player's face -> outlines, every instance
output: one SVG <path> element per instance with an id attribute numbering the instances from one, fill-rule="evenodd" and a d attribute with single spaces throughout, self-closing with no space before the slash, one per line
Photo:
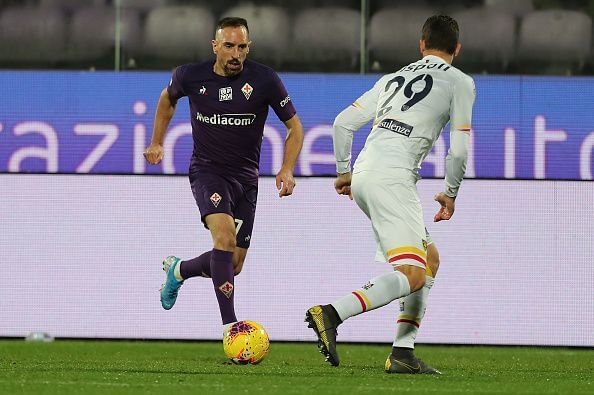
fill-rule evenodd
<path id="1" fill-rule="evenodd" d="M 242 71 L 244 62 L 249 51 L 250 42 L 248 38 L 248 33 L 244 27 L 226 27 L 217 31 L 215 38 L 212 42 L 213 47 L 213 51 L 216 55 L 215 70 L 216 73 L 227 77 L 237 75 Z"/>

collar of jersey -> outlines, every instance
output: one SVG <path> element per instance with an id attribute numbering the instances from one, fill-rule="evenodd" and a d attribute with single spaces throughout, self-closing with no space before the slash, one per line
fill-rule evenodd
<path id="1" fill-rule="evenodd" d="M 446 63 L 447 65 L 447 62 L 443 59 L 442 58 L 435 55 L 426 55 L 420 60 L 428 60 L 442 63 Z"/>

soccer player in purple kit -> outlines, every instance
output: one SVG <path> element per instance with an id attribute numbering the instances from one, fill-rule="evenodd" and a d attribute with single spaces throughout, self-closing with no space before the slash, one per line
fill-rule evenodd
<path id="1" fill-rule="evenodd" d="M 185 64 L 175 69 L 169 86 L 162 91 L 157 106 L 151 143 L 143 154 L 150 164 L 158 164 L 162 159 L 164 134 L 175 111 L 177 100 L 186 95 L 189 99 L 194 147 L 189 172 L 191 188 L 205 226 L 211 233 L 214 248 L 193 259 L 183 261 L 175 256 L 169 256 L 162 263 L 167 278 L 161 290 L 161 302 L 164 309 L 170 310 L 175 303 L 180 287 L 186 279 L 198 276 L 211 277 L 220 310 L 224 329 L 226 325 L 237 321 L 234 306 L 234 276 L 241 272 L 250 243 L 255 213 L 258 189 L 259 160 L 264 127 L 269 105 L 287 128 L 283 164 L 275 178 L 280 197 L 291 195 L 295 186 L 293 170 L 303 142 L 303 128 L 283 83 L 271 68 L 246 59 L 250 46 L 248 25 L 244 18 L 228 17 L 220 20 L 217 25 L 212 47 L 217 59 L 198 64 Z"/>

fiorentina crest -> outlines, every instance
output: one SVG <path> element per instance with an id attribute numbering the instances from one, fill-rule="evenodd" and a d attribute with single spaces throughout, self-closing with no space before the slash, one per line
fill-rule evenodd
<path id="1" fill-rule="evenodd" d="M 218 207 L 219 204 L 222 199 L 222 197 L 216 192 L 211 195 L 210 199 L 212 203 L 215 207 Z"/>
<path id="2" fill-rule="evenodd" d="M 230 298 L 233 292 L 234 286 L 230 283 L 228 281 L 226 282 L 217 288 L 228 298 Z"/>
<path id="3" fill-rule="evenodd" d="M 252 86 L 248 83 L 245 83 L 241 90 L 244 95 L 246 98 L 246 100 L 250 100 L 249 99 L 253 90 Z"/>

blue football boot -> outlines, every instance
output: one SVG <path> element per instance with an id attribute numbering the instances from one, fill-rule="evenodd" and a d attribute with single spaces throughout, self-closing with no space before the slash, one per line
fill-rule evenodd
<path id="1" fill-rule="evenodd" d="M 178 295 L 179 290 L 183 282 L 176 279 L 174 273 L 176 266 L 181 263 L 181 259 L 175 256 L 168 256 L 163 262 L 163 269 L 166 274 L 166 279 L 160 290 L 160 299 L 163 308 L 167 310 L 171 309 L 175 303 Z"/>

